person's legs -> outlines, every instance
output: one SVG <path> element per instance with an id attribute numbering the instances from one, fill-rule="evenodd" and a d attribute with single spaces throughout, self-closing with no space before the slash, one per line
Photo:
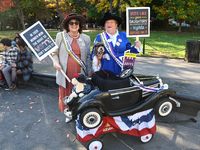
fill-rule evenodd
<path id="1" fill-rule="evenodd" d="M 15 79 L 15 84 L 18 85 L 18 75 L 21 74 L 22 74 L 22 73 L 21 69 L 18 69 L 17 71 L 17 75 Z"/>
<path id="2" fill-rule="evenodd" d="M 2 71 L 6 80 L 7 83 L 9 87 L 11 86 L 12 82 L 11 74 L 12 68 L 12 66 L 6 66 Z"/>
<path id="3" fill-rule="evenodd" d="M 13 67 L 12 69 L 11 76 L 12 83 L 10 87 L 9 85 L 9 91 L 11 91 L 15 90 L 17 86 L 16 86 L 15 82 L 17 74 L 17 69 Z"/>
<path id="4" fill-rule="evenodd" d="M 12 84 L 15 84 L 15 82 L 17 75 L 17 69 L 16 68 L 12 68 Z"/>
<path id="5" fill-rule="evenodd" d="M 12 41 L 11 44 L 12 47 L 16 47 L 16 42 L 14 41 Z"/>

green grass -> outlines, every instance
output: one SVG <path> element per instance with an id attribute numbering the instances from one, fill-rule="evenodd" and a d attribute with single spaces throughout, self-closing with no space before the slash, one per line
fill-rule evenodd
<path id="1" fill-rule="evenodd" d="M 147 56 L 166 57 L 180 58 L 184 58 L 185 56 L 186 39 L 187 40 L 193 40 L 200 39 L 200 35 L 199 33 L 195 33 L 185 32 L 181 33 L 169 31 L 151 31 L 150 36 L 151 37 L 145 37 L 145 54 L 140 53 L 142 54 L 139 55 Z M 0 39 L 5 38 L 9 38 L 14 39 L 15 35 L 16 32 L 21 32 L 23 31 L 0 31 Z M 101 33 L 103 31 L 99 30 L 95 30 L 91 31 L 84 31 L 84 33 L 90 36 L 91 40 L 91 47 L 92 49 L 92 44 L 97 34 Z M 48 30 L 49 33 L 54 40 L 56 38 L 56 34 L 60 31 L 52 30 Z M 134 44 L 135 38 L 129 38 L 130 42 L 133 44 Z M 140 37 L 139 39 L 143 44 L 144 37 Z M 2 50 L 2 47 L 0 47 L 0 50 Z"/>
<path id="2" fill-rule="evenodd" d="M 200 39 L 200 34 L 196 33 L 186 33 L 169 32 L 171 31 L 165 32 L 160 32 L 156 31 L 158 32 L 151 32 L 150 37 L 146 37 L 145 40 L 146 45 L 145 46 L 145 54 L 147 55 L 160 56 L 171 57 L 180 58 L 184 58 L 185 56 L 186 40 L 193 40 Z M 134 39 L 129 39 L 133 44 L 134 40 Z M 144 38 L 140 38 L 140 41 L 143 41 Z"/>

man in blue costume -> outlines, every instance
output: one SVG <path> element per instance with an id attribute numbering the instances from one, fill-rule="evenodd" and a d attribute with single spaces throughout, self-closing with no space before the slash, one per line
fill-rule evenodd
<path id="1" fill-rule="evenodd" d="M 125 32 L 122 32 L 118 31 L 117 27 L 122 23 L 122 18 L 117 16 L 115 13 L 111 13 L 109 10 L 105 13 L 104 13 L 100 21 L 100 25 L 105 27 L 105 32 L 98 34 L 94 42 L 94 44 L 97 42 L 103 42 L 105 47 L 105 51 L 103 56 L 101 60 L 101 65 L 100 65 L 102 70 L 109 70 L 113 72 L 117 75 L 119 75 L 122 69 L 122 62 L 121 57 L 123 57 L 126 50 L 130 50 L 131 53 L 138 53 L 142 51 L 141 42 L 139 41 L 135 41 L 135 45 L 133 46 L 131 46 L 131 44 L 127 37 Z M 93 59 L 93 55 L 94 47 L 91 56 Z"/>

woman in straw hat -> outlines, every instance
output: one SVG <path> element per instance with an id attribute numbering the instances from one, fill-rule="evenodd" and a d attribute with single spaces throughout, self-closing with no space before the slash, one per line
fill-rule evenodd
<path id="1" fill-rule="evenodd" d="M 105 51 L 104 54 L 107 57 L 103 57 L 101 61 L 101 69 L 105 70 L 109 70 L 113 72 L 117 75 L 121 72 L 122 66 L 122 59 L 121 61 L 120 57 L 124 56 L 124 51 L 129 50 L 130 48 L 130 52 L 133 53 L 138 53 L 142 51 L 141 42 L 139 41 L 135 41 L 135 45 L 133 46 L 131 46 L 131 44 L 127 37 L 125 32 L 122 32 L 118 31 L 117 27 L 122 23 L 122 18 L 117 16 L 115 13 L 112 13 L 108 10 L 107 12 L 103 14 L 102 18 L 100 20 L 99 24 L 105 28 L 105 32 L 102 33 L 98 35 L 97 36 L 94 43 L 95 46 L 95 43 L 102 41 L 104 44 Z M 94 47 L 91 56 L 92 58 L 93 56 L 93 55 Z"/>
<path id="2" fill-rule="evenodd" d="M 62 113 L 66 107 L 63 103 L 63 98 L 70 95 L 72 91 L 73 86 L 71 82 L 70 84 L 59 70 L 63 69 L 63 70 L 69 78 L 69 80 L 73 78 L 75 73 L 82 73 L 86 75 L 87 75 L 91 74 L 91 70 L 90 49 L 90 43 L 91 45 L 90 37 L 82 33 L 83 26 L 85 22 L 85 18 L 83 16 L 75 14 L 68 14 L 64 19 L 62 23 L 63 28 L 64 26 L 64 30 L 63 32 L 59 32 L 56 37 L 56 44 L 58 45 L 58 49 L 56 51 L 52 53 L 53 58 L 54 58 L 58 64 L 54 63 L 54 68 L 57 69 L 56 78 L 56 82 L 59 86 L 59 110 L 60 108 Z"/>

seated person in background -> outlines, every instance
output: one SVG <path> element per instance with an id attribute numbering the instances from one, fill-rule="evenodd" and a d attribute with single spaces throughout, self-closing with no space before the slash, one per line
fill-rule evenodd
<path id="1" fill-rule="evenodd" d="M 0 43 L 4 44 L 3 45 L 3 54 L 2 63 L 0 67 L 0 69 L 3 73 L 6 80 L 8 86 L 4 89 L 6 90 L 10 90 L 11 91 L 15 89 L 16 87 L 15 88 L 14 82 L 11 77 L 12 69 L 16 64 L 17 60 L 18 52 L 19 50 L 15 47 L 11 47 L 11 40 L 7 38 L 3 38 L 5 39 L 2 39 Z"/>
<path id="2" fill-rule="evenodd" d="M 18 81 L 17 73 L 18 74 L 23 74 L 23 81 L 27 83 L 30 78 L 31 74 L 33 70 L 33 66 L 31 65 L 33 65 L 32 54 L 29 50 L 25 43 L 21 38 L 20 40 L 16 42 L 16 44 L 19 50 L 20 50 L 18 56 L 18 61 L 12 70 L 12 79 L 15 80 L 15 87 Z"/>
<path id="3" fill-rule="evenodd" d="M 20 40 L 21 38 L 19 34 L 20 33 L 15 33 L 15 36 L 14 40 L 13 40 L 11 45 L 13 46 L 11 47 L 16 47 L 16 42 Z"/>

